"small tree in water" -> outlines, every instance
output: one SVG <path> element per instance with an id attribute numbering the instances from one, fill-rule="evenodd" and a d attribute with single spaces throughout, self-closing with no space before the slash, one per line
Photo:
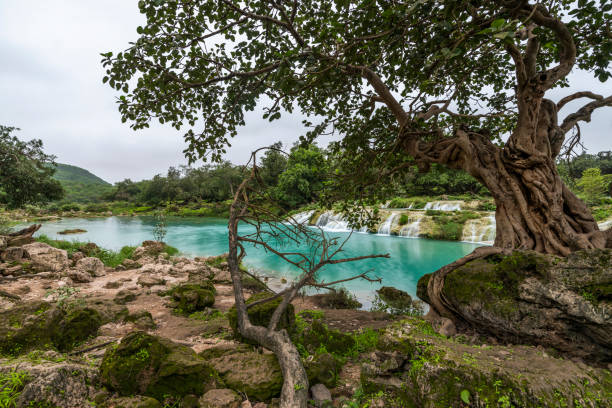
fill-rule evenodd
<path id="1" fill-rule="evenodd" d="M 155 241 L 163 242 L 166 236 L 167 230 L 167 221 L 165 212 L 160 211 L 155 214 L 155 224 L 153 230 L 153 235 Z"/>

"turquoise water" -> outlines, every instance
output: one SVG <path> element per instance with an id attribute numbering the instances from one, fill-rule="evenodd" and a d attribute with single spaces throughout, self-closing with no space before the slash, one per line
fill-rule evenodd
<path id="1" fill-rule="evenodd" d="M 423 275 L 431 272 L 467 254 L 480 245 L 467 243 L 427 240 L 359 233 L 354 233 L 344 247 L 343 257 L 359 256 L 369 254 L 391 254 L 389 259 L 371 259 L 328 266 L 320 272 L 319 279 L 329 282 L 341 279 L 373 269 L 371 275 L 382 277 L 382 284 L 359 281 L 353 281 L 342 284 L 349 290 L 367 307 L 371 302 L 375 290 L 382 286 L 392 286 L 406 291 L 414 296 L 418 279 Z M 143 240 L 153 239 L 154 219 L 146 217 L 109 217 L 111 218 L 65 219 L 55 222 L 44 223 L 38 234 L 45 234 L 54 239 L 63 239 L 94 242 L 102 247 L 116 250 L 125 245 L 139 245 Z M 170 218 L 168 222 L 167 233 L 165 241 L 189 256 L 204 256 L 217 255 L 228 251 L 227 228 L 227 220 L 212 218 Z M 244 262 L 248 268 L 262 275 L 278 278 L 285 278 L 290 281 L 298 275 L 298 269 L 274 255 L 259 248 L 247 247 L 247 255 Z M 82 228 L 88 233 L 69 236 L 58 235 L 59 230 Z M 328 235 L 345 238 L 350 234 L 345 232 L 335 232 Z"/>

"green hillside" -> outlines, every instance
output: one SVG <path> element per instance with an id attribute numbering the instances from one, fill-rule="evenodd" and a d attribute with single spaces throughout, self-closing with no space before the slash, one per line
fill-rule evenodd
<path id="1" fill-rule="evenodd" d="M 99 177 L 84 169 L 79 167 L 65 164 L 58 163 L 56 166 L 56 172 L 53 177 L 61 182 L 68 181 L 75 182 L 79 182 L 87 184 L 92 184 L 111 185 Z"/>
<path id="2" fill-rule="evenodd" d="M 56 172 L 53 177 L 61 183 L 66 193 L 61 202 L 72 202 L 85 203 L 96 202 L 100 200 L 100 196 L 112 189 L 112 185 L 99 177 L 84 169 L 76 166 L 58 163 L 56 167 Z"/>

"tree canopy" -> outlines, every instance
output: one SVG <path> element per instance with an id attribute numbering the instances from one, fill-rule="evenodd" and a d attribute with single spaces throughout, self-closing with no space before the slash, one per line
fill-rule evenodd
<path id="1" fill-rule="evenodd" d="M 148 22 L 137 30 L 139 38 L 124 52 L 102 54 L 107 73 L 103 80 L 121 92 L 118 109 L 136 130 L 148 126 L 153 118 L 179 129 L 186 127 L 187 155 L 192 161 L 209 154 L 213 160 L 220 160 L 232 138 L 245 122 L 245 113 L 260 106 L 271 122 L 296 109 L 310 118 L 307 140 L 332 131 L 342 137 L 333 147 L 338 156 L 339 189 L 358 199 L 373 192 L 363 187 L 386 180 L 416 164 L 425 171 L 434 163 L 465 170 L 489 189 L 497 204 L 498 232 L 495 245 L 567 254 L 574 248 L 602 247 L 605 241 L 585 206 L 562 184 L 554 161 L 562 150 L 566 134 L 591 117 L 592 110 L 612 104 L 612 96 L 602 96 L 588 90 L 572 94 L 556 102 L 544 98 L 550 89 L 567 85 L 567 74 L 576 67 L 605 82 L 610 76 L 612 5 L 605 0 L 547 1 L 535 4 L 524 0 L 470 1 L 466 0 L 410 1 L 370 0 L 301 1 L 143 0 L 138 3 Z M 582 108 L 558 121 L 558 113 L 572 100 L 589 98 Z"/>
<path id="2" fill-rule="evenodd" d="M 64 191 L 60 183 L 52 178 L 55 171 L 54 156 L 48 155 L 43 151 L 43 145 L 41 140 L 36 139 L 26 142 L 20 140 L 11 134 L 18 128 L 4 126 L 0 126 L 0 203 L 12 208 L 20 207 L 26 204 L 37 204 L 59 199 L 63 197 Z"/>

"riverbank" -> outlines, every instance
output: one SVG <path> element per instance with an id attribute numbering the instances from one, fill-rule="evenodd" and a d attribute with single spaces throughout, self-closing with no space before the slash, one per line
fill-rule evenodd
<path id="1" fill-rule="evenodd" d="M 21 251 L 0 247 L 0 257 L 27 267 L 24 273 L 3 278 L 0 311 L 5 318 L 0 321 L 0 385 L 4 391 L 1 398 L 11 398 L 17 408 L 42 407 L 156 408 L 185 406 L 205 408 L 239 407 L 276 408 L 283 377 L 272 353 L 238 341 L 232 323 L 233 289 L 224 257 L 170 257 L 164 244 L 149 242 L 132 250 L 117 267 L 106 266 L 98 258 L 87 256 L 92 247 L 67 251 L 36 242 L 17 246 Z M 361 407 L 513 406 L 530 407 L 543 406 L 606 407 L 610 402 L 611 372 L 567 359 L 556 352 L 535 347 L 498 344 L 495 339 L 464 335 L 440 336 L 423 318 L 354 310 L 324 308 L 314 296 L 296 299 L 291 313 L 296 322 L 289 328 L 308 374 L 312 406 L 347 408 Z M 264 289 L 253 282 L 247 284 L 246 298 L 254 297 Z M 266 315 L 272 309 L 259 307 L 258 315 Z"/>

